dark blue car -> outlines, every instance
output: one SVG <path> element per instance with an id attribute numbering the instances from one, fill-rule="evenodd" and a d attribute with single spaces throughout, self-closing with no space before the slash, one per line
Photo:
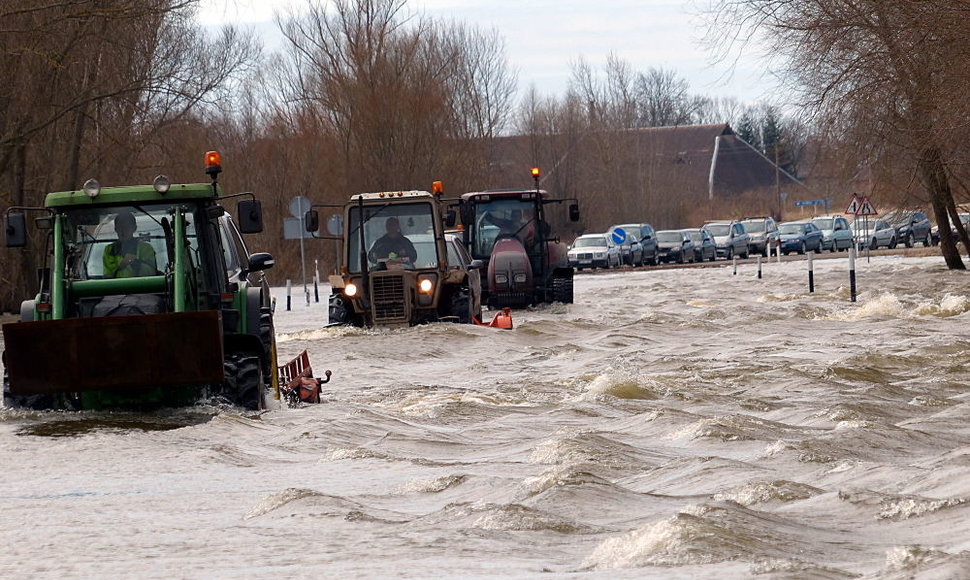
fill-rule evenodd
<path id="1" fill-rule="evenodd" d="M 823 232 L 815 225 L 811 222 L 787 222 L 778 226 L 778 230 L 780 249 L 786 256 L 793 251 L 803 255 L 806 251 L 820 251 L 823 238 Z"/>

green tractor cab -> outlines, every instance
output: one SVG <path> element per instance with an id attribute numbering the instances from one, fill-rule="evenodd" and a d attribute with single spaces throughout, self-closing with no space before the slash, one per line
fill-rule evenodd
<path id="1" fill-rule="evenodd" d="M 263 271 L 275 264 L 269 253 L 249 254 L 242 235 L 262 231 L 261 204 L 253 196 L 238 202 L 239 227 L 219 202 L 235 196 L 223 196 L 216 179 L 222 168 L 217 152 L 206 153 L 206 171 L 213 181 L 208 184 L 172 184 L 161 175 L 149 186 L 102 187 L 90 179 L 81 190 L 49 193 L 42 208 L 8 208 L 3 216 L 7 247 L 24 247 L 28 242 L 26 212 L 41 213 L 35 225 L 46 232 L 39 291 L 21 306 L 21 321 L 2 325 L 5 345 L 3 388 L 4 405 L 48 409 L 144 408 L 185 405 L 213 395 L 249 409 L 263 408 L 267 396 L 278 395 L 272 301 Z"/>

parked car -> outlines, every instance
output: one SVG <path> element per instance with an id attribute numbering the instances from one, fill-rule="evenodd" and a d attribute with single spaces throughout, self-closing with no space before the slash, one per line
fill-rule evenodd
<path id="1" fill-rule="evenodd" d="M 705 260 L 715 261 L 717 255 L 715 242 L 713 236 L 704 228 L 694 228 L 682 230 L 687 233 L 694 245 L 694 261 L 701 262 Z"/>
<path id="2" fill-rule="evenodd" d="M 634 232 L 642 247 L 643 258 L 641 263 L 644 264 L 656 265 L 658 263 L 657 256 L 658 251 L 654 228 L 648 223 L 629 223 L 617 225 L 612 227 L 617 227 Z"/>
<path id="3" fill-rule="evenodd" d="M 637 234 L 634 230 L 625 228 L 619 225 L 612 225 L 607 232 L 607 233 L 618 247 L 621 259 L 621 263 L 633 266 L 637 266 L 642 265 L 643 257 L 642 245 Z"/>
<path id="4" fill-rule="evenodd" d="M 749 236 L 749 249 L 751 253 L 760 253 L 767 258 L 769 244 L 773 247 L 777 245 L 778 234 L 777 229 L 777 225 L 774 219 L 768 216 L 750 217 L 743 218 L 740 222 L 745 231 Z"/>
<path id="5" fill-rule="evenodd" d="M 959 218 L 965 229 L 970 233 L 970 213 L 964 212 L 959 212 L 958 214 Z M 932 241 L 933 245 L 938 245 L 940 242 L 939 225 L 934 225 L 931 230 Z M 959 242 L 959 233 L 952 221 L 952 218 L 949 218 L 948 221 L 951 227 L 952 236 Z"/>
<path id="6" fill-rule="evenodd" d="M 610 236 L 604 233 L 598 234 L 587 234 L 576 238 L 567 253 L 569 265 L 578 269 L 599 267 L 604 268 L 620 267 L 621 261 L 618 247 L 612 240 Z"/>
<path id="7" fill-rule="evenodd" d="M 673 262 L 682 263 L 694 261 L 694 245 L 689 235 L 684 230 L 661 230 L 656 232 L 656 236 L 658 244 L 658 260 L 665 262 Z"/>
<path id="8" fill-rule="evenodd" d="M 874 250 L 880 247 L 895 248 L 898 242 L 897 235 L 897 230 L 883 219 L 874 219 L 866 220 L 862 218 L 858 218 L 853 222 L 852 227 L 859 250 L 867 247 Z"/>
<path id="9" fill-rule="evenodd" d="M 828 249 L 833 252 L 849 249 L 852 246 L 854 237 L 848 220 L 843 216 L 817 216 L 811 220 L 822 232 L 822 250 Z"/>
<path id="10" fill-rule="evenodd" d="M 783 223 L 778 226 L 780 250 L 786 255 L 792 252 L 797 252 L 802 255 L 807 251 L 820 251 L 822 242 L 822 232 L 816 225 L 809 221 L 807 222 L 789 222 Z"/>
<path id="11" fill-rule="evenodd" d="M 749 257 L 750 251 L 749 245 L 750 241 L 750 236 L 745 232 L 744 228 L 739 222 L 733 221 L 714 221 L 705 223 L 704 228 L 708 230 L 714 238 L 718 256 L 723 256 L 729 260 L 736 256 L 743 258 Z"/>
<path id="12" fill-rule="evenodd" d="M 927 216 L 922 211 L 904 210 L 891 212 L 883 217 L 886 222 L 895 228 L 897 241 L 903 242 L 907 248 L 913 247 L 916 242 L 921 242 L 926 248 L 933 244 L 931 232 L 932 226 Z"/>

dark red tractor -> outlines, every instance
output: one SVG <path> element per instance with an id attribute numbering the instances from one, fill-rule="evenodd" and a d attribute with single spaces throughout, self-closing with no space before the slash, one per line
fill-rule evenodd
<path id="1" fill-rule="evenodd" d="M 520 306 L 554 302 L 573 303 L 573 269 L 567 262 L 567 247 L 553 233 L 546 219 L 547 207 L 569 201 L 568 212 L 570 221 L 579 221 L 579 207 L 575 200 L 552 199 L 545 191 L 538 189 L 539 169 L 532 169 L 536 187 L 528 190 L 507 189 L 467 193 L 461 196 L 460 206 L 463 228 L 463 239 L 473 258 L 487 262 L 487 267 L 482 269 L 482 302 L 493 308 Z"/>

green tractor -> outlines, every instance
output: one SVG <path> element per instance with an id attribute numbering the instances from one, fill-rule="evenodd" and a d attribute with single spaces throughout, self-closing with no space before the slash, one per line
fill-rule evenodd
<path id="1" fill-rule="evenodd" d="M 5 406 L 44 409 L 150 408 L 188 405 L 207 397 L 218 397 L 247 409 L 264 408 L 267 397 L 279 397 L 272 301 L 263 271 L 275 265 L 271 254 L 248 252 L 241 234 L 262 232 L 262 207 L 251 193 L 223 196 L 217 181 L 222 166 L 218 152 L 207 152 L 205 168 L 212 183 L 172 184 L 162 175 L 146 186 L 103 187 L 90 179 L 81 190 L 49 193 L 42 208 L 11 207 L 5 211 L 3 224 L 8 248 L 28 245 L 26 211 L 44 214 L 35 220 L 36 227 L 47 231 L 38 294 L 21 305 L 21 321 L 3 325 L 4 351 L 3 397 Z M 238 195 L 250 197 L 238 202 L 239 227 L 219 202 Z"/>

